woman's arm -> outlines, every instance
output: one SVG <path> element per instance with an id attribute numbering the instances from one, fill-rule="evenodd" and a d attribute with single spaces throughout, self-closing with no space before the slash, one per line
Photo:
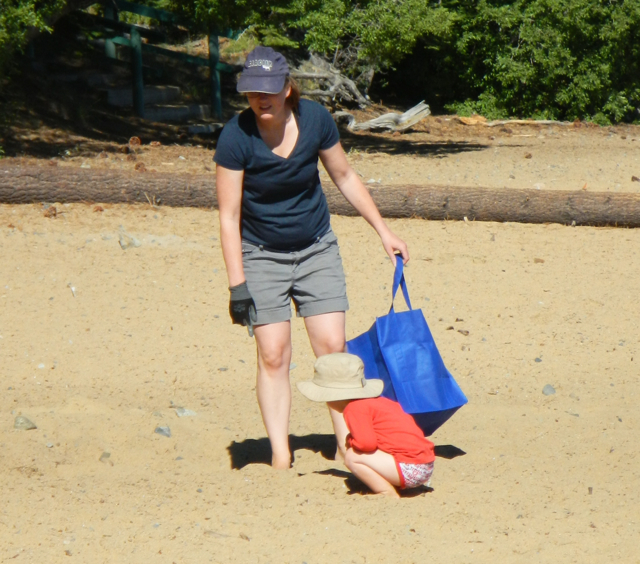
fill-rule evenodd
<path id="1" fill-rule="evenodd" d="M 242 251 L 240 221 L 244 171 L 235 171 L 216 165 L 216 184 L 220 223 L 220 234 L 222 250 L 228 276 L 229 286 L 233 287 L 245 282 L 242 260 Z"/>
<path id="2" fill-rule="evenodd" d="M 383 247 L 395 265 L 395 252 L 401 253 L 404 263 L 408 263 L 409 255 L 406 243 L 392 232 L 385 223 L 368 191 L 348 162 L 340 142 L 328 149 L 320 150 L 319 155 L 324 166 L 332 180 L 347 200 L 377 232 L 381 239 Z"/>

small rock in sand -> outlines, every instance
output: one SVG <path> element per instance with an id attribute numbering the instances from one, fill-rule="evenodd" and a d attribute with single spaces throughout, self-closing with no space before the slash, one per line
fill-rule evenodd
<path id="1" fill-rule="evenodd" d="M 552 395 L 556 393 L 556 391 L 554 387 L 552 385 L 548 384 L 546 385 L 545 385 L 542 391 L 543 394 L 549 396 L 547 395 Z"/>
<path id="2" fill-rule="evenodd" d="M 14 423 L 14 428 L 20 430 L 30 430 L 37 429 L 37 427 L 32 421 L 27 418 L 23 416 L 16 416 Z"/>

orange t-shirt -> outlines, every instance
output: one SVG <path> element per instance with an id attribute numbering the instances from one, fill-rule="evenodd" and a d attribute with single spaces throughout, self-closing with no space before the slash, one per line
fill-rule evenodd
<path id="1" fill-rule="evenodd" d="M 397 463 L 423 464 L 433 462 L 435 458 L 433 443 L 424 437 L 423 433 L 410 415 L 404 412 L 398 402 L 382 397 L 371 398 L 351 401 L 344 410 L 344 418 L 350 433 L 349 446 L 363 453 L 370 453 L 379 450 L 391 454 Z"/>

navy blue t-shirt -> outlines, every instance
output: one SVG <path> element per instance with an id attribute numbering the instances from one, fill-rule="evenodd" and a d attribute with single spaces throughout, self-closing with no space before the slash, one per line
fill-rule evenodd
<path id="1" fill-rule="evenodd" d="M 339 133 L 333 118 L 321 104 L 307 100 L 301 100 L 296 115 L 298 130 L 298 138 L 295 146 L 289 157 L 285 158 L 275 155 L 264 142 L 259 133 L 254 114 L 250 108 L 231 119 L 222 130 L 213 160 L 221 166 L 231 170 L 244 170 L 241 229 L 243 238 L 251 242 L 274 250 L 291 251 L 307 247 L 318 237 L 323 235 L 330 229 L 330 217 L 326 199 L 322 190 L 318 170 L 318 151 L 333 147 L 339 140 Z"/>

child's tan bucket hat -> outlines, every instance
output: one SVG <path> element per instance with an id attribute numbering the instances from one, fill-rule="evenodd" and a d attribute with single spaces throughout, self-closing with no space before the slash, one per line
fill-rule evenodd
<path id="1" fill-rule="evenodd" d="M 298 389 L 304 396 L 313 401 L 322 402 L 358 399 L 377 397 L 382 393 L 384 385 L 383 381 L 378 379 L 364 379 L 364 365 L 361 359 L 354 355 L 346 353 L 333 353 L 319 357 L 314 366 L 314 376 L 312 380 L 297 383 Z"/>

